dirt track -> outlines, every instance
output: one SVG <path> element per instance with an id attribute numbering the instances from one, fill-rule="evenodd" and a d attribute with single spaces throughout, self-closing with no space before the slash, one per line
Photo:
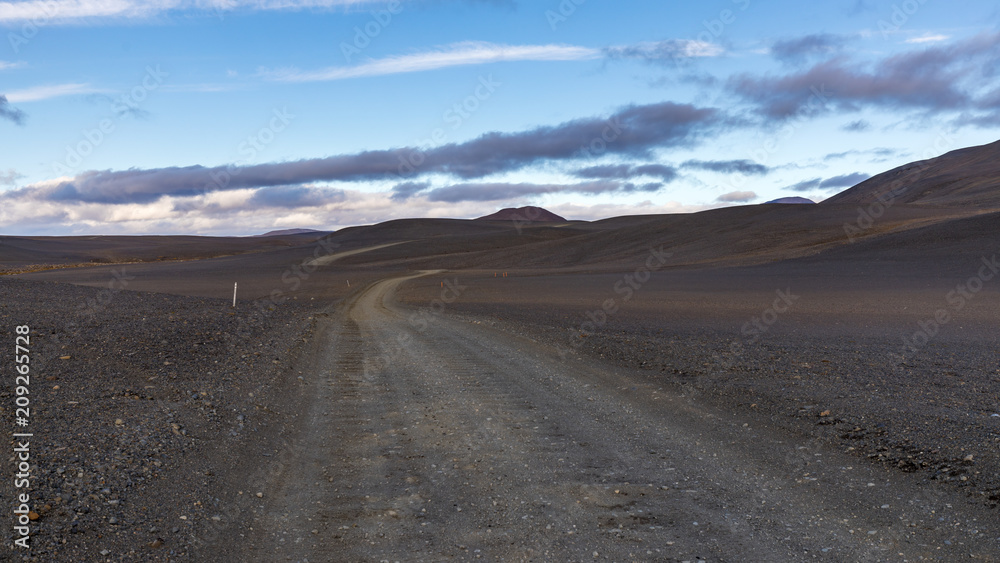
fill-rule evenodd
<path id="1" fill-rule="evenodd" d="M 393 300 L 395 289 L 409 277 L 378 281 L 346 302 L 318 331 L 314 357 L 306 359 L 307 404 L 301 404 L 294 459 L 264 492 L 245 540 L 221 547 L 222 555 L 251 560 L 329 561 L 554 560 L 770 561 L 807 559 L 884 561 L 978 559 L 995 561 L 998 530 L 990 512 L 927 486 L 908 475 L 886 471 L 751 420 L 701 407 L 696 400 L 635 381 L 612 367 L 561 359 L 552 348 L 484 326 L 401 308 Z"/>

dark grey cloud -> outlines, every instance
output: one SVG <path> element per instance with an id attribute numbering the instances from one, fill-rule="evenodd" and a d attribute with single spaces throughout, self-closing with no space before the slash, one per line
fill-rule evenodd
<path id="1" fill-rule="evenodd" d="M 716 201 L 726 203 L 745 203 L 753 200 L 758 197 L 756 193 L 752 191 L 734 191 L 718 196 Z"/>
<path id="2" fill-rule="evenodd" d="M 650 157 L 653 148 L 695 146 L 707 135 L 729 125 L 718 110 L 668 102 L 628 106 L 607 118 L 587 118 L 515 133 L 491 132 L 464 143 L 453 143 L 429 149 L 406 148 L 371 151 L 313 159 L 259 165 L 206 167 L 200 165 L 141 170 L 90 171 L 55 186 L 26 188 L 17 192 L 7 192 L 7 196 L 27 196 L 53 200 L 110 203 L 151 202 L 165 195 L 188 196 L 219 190 L 292 185 L 324 181 L 359 181 L 398 178 L 409 181 L 426 174 L 443 174 L 465 179 L 481 178 L 496 173 L 513 171 L 544 161 L 581 159 L 607 155 Z"/>
<path id="3" fill-rule="evenodd" d="M 639 185 L 614 181 L 603 180 L 574 184 L 497 183 L 466 183 L 438 188 L 425 192 L 430 201 L 454 203 L 467 201 L 484 202 L 489 201 L 512 200 L 533 196 L 557 193 L 573 193 L 589 195 L 616 193 L 654 192 L 663 186 L 659 183 L 654 183 Z"/>
<path id="4" fill-rule="evenodd" d="M 771 54 L 779 60 L 788 63 L 799 63 L 817 57 L 827 57 L 842 49 L 847 42 L 847 37 L 830 34 L 811 34 L 795 38 L 777 41 L 771 45 Z"/>
<path id="5" fill-rule="evenodd" d="M 393 194 L 390 199 L 399 201 L 406 200 L 420 192 L 427 190 L 430 186 L 430 184 L 425 182 L 420 183 L 414 182 L 405 182 L 396 185 L 392 189 Z"/>
<path id="6" fill-rule="evenodd" d="M 871 129 L 871 123 L 865 120 L 856 120 L 842 126 L 841 129 L 848 132 L 863 132 L 867 131 Z"/>
<path id="7" fill-rule="evenodd" d="M 624 180 L 644 176 L 655 177 L 667 182 L 674 180 L 678 175 L 677 170 L 671 166 L 659 164 L 633 165 L 621 164 L 619 165 L 601 165 L 584 168 L 572 173 L 576 177 L 588 179 L 615 179 Z"/>
<path id="8" fill-rule="evenodd" d="M 27 117 L 24 112 L 11 106 L 5 95 L 0 95 L 0 118 L 10 121 L 17 125 L 23 126 Z"/>
<path id="9" fill-rule="evenodd" d="M 819 187 L 822 189 L 829 189 L 847 187 L 851 187 L 871 177 L 871 175 L 864 173 L 856 172 L 828 178 L 819 183 Z"/>
<path id="10" fill-rule="evenodd" d="M 822 181 L 821 177 L 808 180 L 802 181 L 785 188 L 797 192 L 804 192 L 813 190 L 818 189 Z"/>
<path id="11" fill-rule="evenodd" d="M 573 175 L 581 178 L 594 179 L 625 179 L 633 177 L 633 165 L 622 164 L 620 165 L 601 165 L 584 168 L 576 171 Z"/>
<path id="12" fill-rule="evenodd" d="M 249 207 L 278 207 L 283 208 L 316 207 L 335 202 L 340 202 L 346 200 L 346 194 L 343 190 L 299 185 L 290 186 L 275 186 L 257 189 L 247 202 Z"/>
<path id="13" fill-rule="evenodd" d="M 865 173 L 855 172 L 825 179 L 817 178 L 803 181 L 787 187 L 786 189 L 799 192 L 804 192 L 816 190 L 829 190 L 847 187 L 851 187 L 871 177 L 870 175 Z"/>
<path id="14" fill-rule="evenodd" d="M 677 170 L 670 166 L 658 164 L 648 164 L 644 165 L 636 166 L 633 170 L 637 176 L 647 176 L 659 178 L 666 182 L 669 182 L 677 178 Z"/>
<path id="15" fill-rule="evenodd" d="M 682 167 L 728 174 L 739 173 L 750 175 L 766 175 L 770 170 L 768 167 L 750 160 L 743 159 L 739 160 L 716 160 L 712 161 L 696 160 L 689 160 L 683 163 Z"/>
<path id="16" fill-rule="evenodd" d="M 921 110 L 932 112 L 983 109 L 976 95 L 983 85 L 983 66 L 1000 61 L 1000 33 L 983 34 L 961 42 L 903 53 L 886 58 L 869 67 L 841 57 L 823 61 L 806 70 L 781 76 L 758 76 L 745 73 L 731 77 L 727 83 L 728 90 L 755 106 L 760 114 L 769 119 L 781 120 L 799 116 L 812 116 L 835 110 L 855 111 L 868 107 Z"/>

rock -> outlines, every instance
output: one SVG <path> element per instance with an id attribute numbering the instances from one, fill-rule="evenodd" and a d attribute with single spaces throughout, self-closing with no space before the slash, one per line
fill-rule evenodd
<path id="1" fill-rule="evenodd" d="M 826 410 L 822 412 L 821 412 L 819 416 L 823 417 L 828 416 L 832 413 L 831 412 L 830 410 Z"/>
<path id="2" fill-rule="evenodd" d="M 164 543 L 163 539 L 157 538 L 152 542 L 148 544 L 149 547 L 155 549 L 161 547 Z"/>
<path id="3" fill-rule="evenodd" d="M 115 425 L 119 426 L 124 425 L 124 421 L 121 419 L 116 419 L 115 421 Z"/>
<path id="4" fill-rule="evenodd" d="M 63 356 L 60 356 L 59 359 L 62 360 L 67 360 L 71 359 L 71 356 L 67 355 Z"/>
<path id="5" fill-rule="evenodd" d="M 33 511 L 30 511 L 28 515 L 29 519 L 29 520 L 34 521 L 38 520 L 41 516 L 39 514 Z"/>

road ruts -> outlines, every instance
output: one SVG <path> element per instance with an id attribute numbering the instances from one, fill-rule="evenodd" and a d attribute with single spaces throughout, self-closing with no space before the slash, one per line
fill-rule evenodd
<path id="1" fill-rule="evenodd" d="M 316 336 L 327 340 L 304 381 L 315 389 L 303 412 L 295 458 L 267 491 L 241 556 L 255 561 L 701 561 L 901 561 L 970 559 L 997 560 L 997 517 L 959 498 L 929 488 L 914 477 L 881 469 L 801 437 L 787 435 L 734 414 L 716 411 L 611 368 L 559 357 L 552 348 L 478 324 L 438 316 L 425 323 L 413 320 L 413 311 L 396 305 L 392 296 L 407 277 L 378 281 L 346 303 Z"/>

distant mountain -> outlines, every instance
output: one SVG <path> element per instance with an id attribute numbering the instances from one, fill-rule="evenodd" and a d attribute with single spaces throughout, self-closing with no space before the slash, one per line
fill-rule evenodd
<path id="1" fill-rule="evenodd" d="M 1000 208 L 1000 141 L 991 144 L 954 150 L 936 158 L 910 163 L 875 176 L 823 201 L 821 205 L 845 204 L 864 205 L 882 201 L 930 206 L 993 209 Z"/>
<path id="2" fill-rule="evenodd" d="M 533 222 L 566 222 L 566 219 L 540 207 L 528 206 L 517 208 L 505 208 L 493 214 L 475 219 L 481 221 L 510 221 Z"/>
<path id="3" fill-rule="evenodd" d="M 817 203 L 807 198 L 794 196 L 792 197 L 785 197 L 765 202 L 765 204 L 814 204 Z"/>
<path id="4" fill-rule="evenodd" d="M 327 232 L 311 229 L 306 229 L 296 228 L 294 229 L 288 229 L 271 231 L 263 234 L 253 235 L 253 236 L 257 237 L 280 236 L 317 233 Z"/>

